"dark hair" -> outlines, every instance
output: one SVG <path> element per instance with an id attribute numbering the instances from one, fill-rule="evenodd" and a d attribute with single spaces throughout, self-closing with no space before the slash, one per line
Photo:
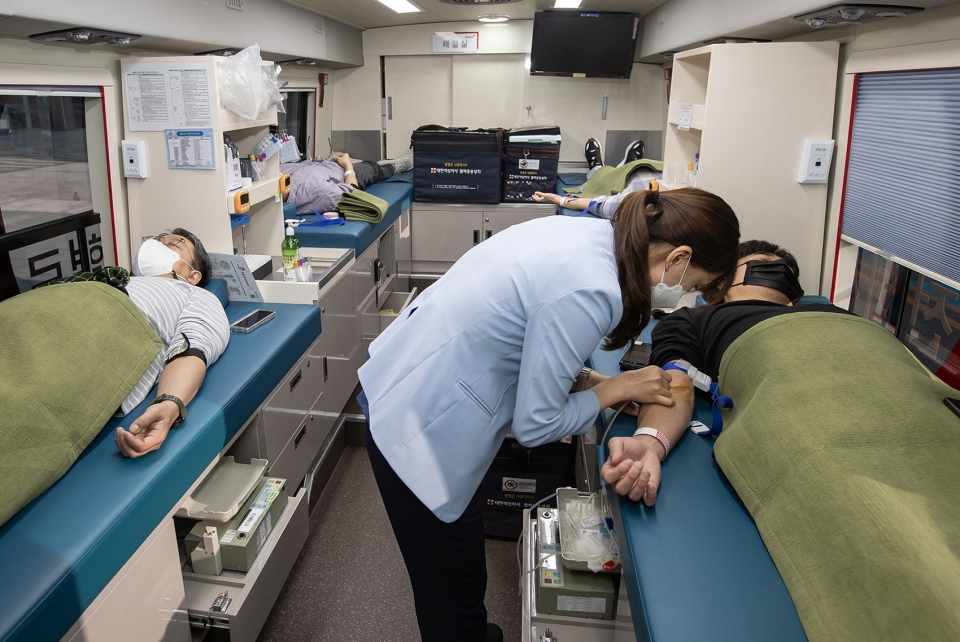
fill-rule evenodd
<path id="1" fill-rule="evenodd" d="M 211 260 L 202 243 L 198 237 L 192 233 L 182 228 L 174 228 L 171 233 L 178 235 L 190 241 L 194 248 L 194 264 L 191 266 L 196 270 L 201 273 L 201 278 L 197 285 L 203 287 L 209 283 L 211 276 Z"/>
<path id="2" fill-rule="evenodd" d="M 615 350 L 626 345 L 637 337 L 649 321 L 651 314 L 651 287 L 648 262 L 650 244 L 663 244 L 676 247 L 688 244 L 692 250 L 690 265 L 719 275 L 702 293 L 709 302 L 721 301 L 730 281 L 729 277 L 736 268 L 739 237 L 739 222 L 734 212 L 724 200 L 709 192 L 693 187 L 661 192 L 647 190 L 632 192 L 623 199 L 613 218 L 615 254 L 623 307 L 621 321 L 605 339 L 603 350 Z"/>
<path id="3" fill-rule="evenodd" d="M 762 240 L 749 240 L 741 243 L 738 247 L 738 259 L 755 254 L 763 254 L 776 256 L 784 260 L 795 276 L 799 277 L 800 272 L 797 260 L 788 250 L 770 242 Z"/>

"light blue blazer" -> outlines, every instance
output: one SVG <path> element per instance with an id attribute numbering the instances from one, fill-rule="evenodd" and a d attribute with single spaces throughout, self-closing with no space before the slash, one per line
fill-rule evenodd
<path id="1" fill-rule="evenodd" d="M 519 442 L 530 447 L 587 432 L 599 413 L 599 400 L 593 391 L 568 392 L 587 358 L 621 319 L 622 305 L 615 261 L 611 222 L 602 219 L 552 216 L 511 227 L 470 250 L 439 280 L 421 294 L 369 347 L 370 359 L 358 372 L 369 407 L 370 430 L 377 445 L 398 476 L 437 517 L 448 523 L 460 517 L 479 486 L 511 424 Z"/>

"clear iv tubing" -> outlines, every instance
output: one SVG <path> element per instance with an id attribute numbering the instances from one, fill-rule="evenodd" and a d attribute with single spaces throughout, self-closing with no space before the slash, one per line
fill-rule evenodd
<path id="1" fill-rule="evenodd" d="M 524 527 L 521 531 L 517 546 L 517 560 L 520 571 L 520 589 L 522 594 L 522 586 L 524 579 L 521 554 L 521 550 L 525 529 Z M 534 511 L 539 505 L 556 497 L 557 492 L 545 497 L 534 504 L 530 508 L 530 514 L 535 515 Z M 614 423 L 621 412 L 628 406 L 634 403 L 629 401 L 623 404 L 615 413 L 609 423 L 608 429 Z M 591 498 L 598 494 L 592 492 Z M 535 570 L 536 566 L 529 571 Z"/>

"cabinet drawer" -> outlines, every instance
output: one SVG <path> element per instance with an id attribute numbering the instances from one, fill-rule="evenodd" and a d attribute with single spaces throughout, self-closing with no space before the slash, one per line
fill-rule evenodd
<path id="1" fill-rule="evenodd" d="M 220 576 L 209 576 L 184 573 L 184 607 L 188 613 L 191 625 L 200 628 L 229 628 L 231 642 L 255 642 L 309 534 L 307 490 L 302 488 L 296 496 L 290 495 L 287 505 L 255 562 L 247 573 L 224 570 Z M 209 608 L 222 590 L 228 590 L 231 603 L 225 613 L 211 612 Z"/>
<path id="2" fill-rule="evenodd" d="M 265 405 L 263 413 L 264 457 L 272 463 L 283 449 L 293 433 L 322 392 L 324 375 L 322 359 L 310 356 L 309 351 L 288 374 Z"/>
<path id="3" fill-rule="evenodd" d="M 315 412 L 310 412 L 303 419 L 277 459 L 271 465 L 269 472 L 270 476 L 280 477 L 287 480 L 289 488 L 293 489 L 297 488 L 303 479 L 336 420 L 336 416 Z"/>
<path id="4" fill-rule="evenodd" d="M 366 337 L 379 335 L 384 330 L 402 313 L 406 310 L 416 295 L 418 288 L 413 288 L 411 292 L 392 292 L 382 299 L 379 305 L 374 301 L 370 300 L 361 316 L 361 333 Z M 393 310 L 393 313 L 385 313 L 386 310 Z"/>

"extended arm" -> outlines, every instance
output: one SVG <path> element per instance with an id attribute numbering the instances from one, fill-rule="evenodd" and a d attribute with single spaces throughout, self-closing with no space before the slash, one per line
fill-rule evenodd
<path id="1" fill-rule="evenodd" d="M 550 193 L 544 193 L 539 191 L 534 193 L 533 200 L 538 203 L 549 203 L 557 205 L 561 205 L 566 208 L 577 211 L 581 211 L 586 210 L 590 203 L 590 199 L 572 197 L 563 197 L 559 195 Z M 566 198 L 566 202 L 562 204 L 561 201 Z"/>
<path id="2" fill-rule="evenodd" d="M 649 506 L 654 506 L 661 479 L 660 462 L 667 456 L 663 445 L 653 436 L 641 435 L 634 437 L 613 437 L 608 442 L 609 456 L 601 471 L 601 476 L 618 494 L 625 495 L 636 501 L 642 499 Z M 675 446 L 684 433 L 693 415 L 695 401 L 693 383 L 685 373 L 675 370 L 665 372 L 671 379 L 671 393 L 676 404 L 672 407 L 655 404 L 644 405 L 639 413 L 637 426 L 654 428 L 664 433 L 671 446 Z"/>
<path id="3" fill-rule="evenodd" d="M 342 153 L 335 156 L 331 159 L 340 165 L 348 173 L 345 175 L 344 182 L 354 187 L 358 188 L 358 182 L 350 156 L 346 153 Z"/>
<path id="4" fill-rule="evenodd" d="M 159 448 L 165 439 L 170 427 L 179 416 L 179 407 L 173 401 L 164 401 L 148 407 L 142 415 L 131 424 L 129 432 L 120 427 L 116 429 L 115 442 L 122 453 L 128 457 L 138 457 Z M 201 357 L 185 356 L 168 363 L 163 369 L 158 384 L 158 395 L 166 394 L 176 396 L 187 406 L 197 392 L 206 374 L 206 365 Z"/>

